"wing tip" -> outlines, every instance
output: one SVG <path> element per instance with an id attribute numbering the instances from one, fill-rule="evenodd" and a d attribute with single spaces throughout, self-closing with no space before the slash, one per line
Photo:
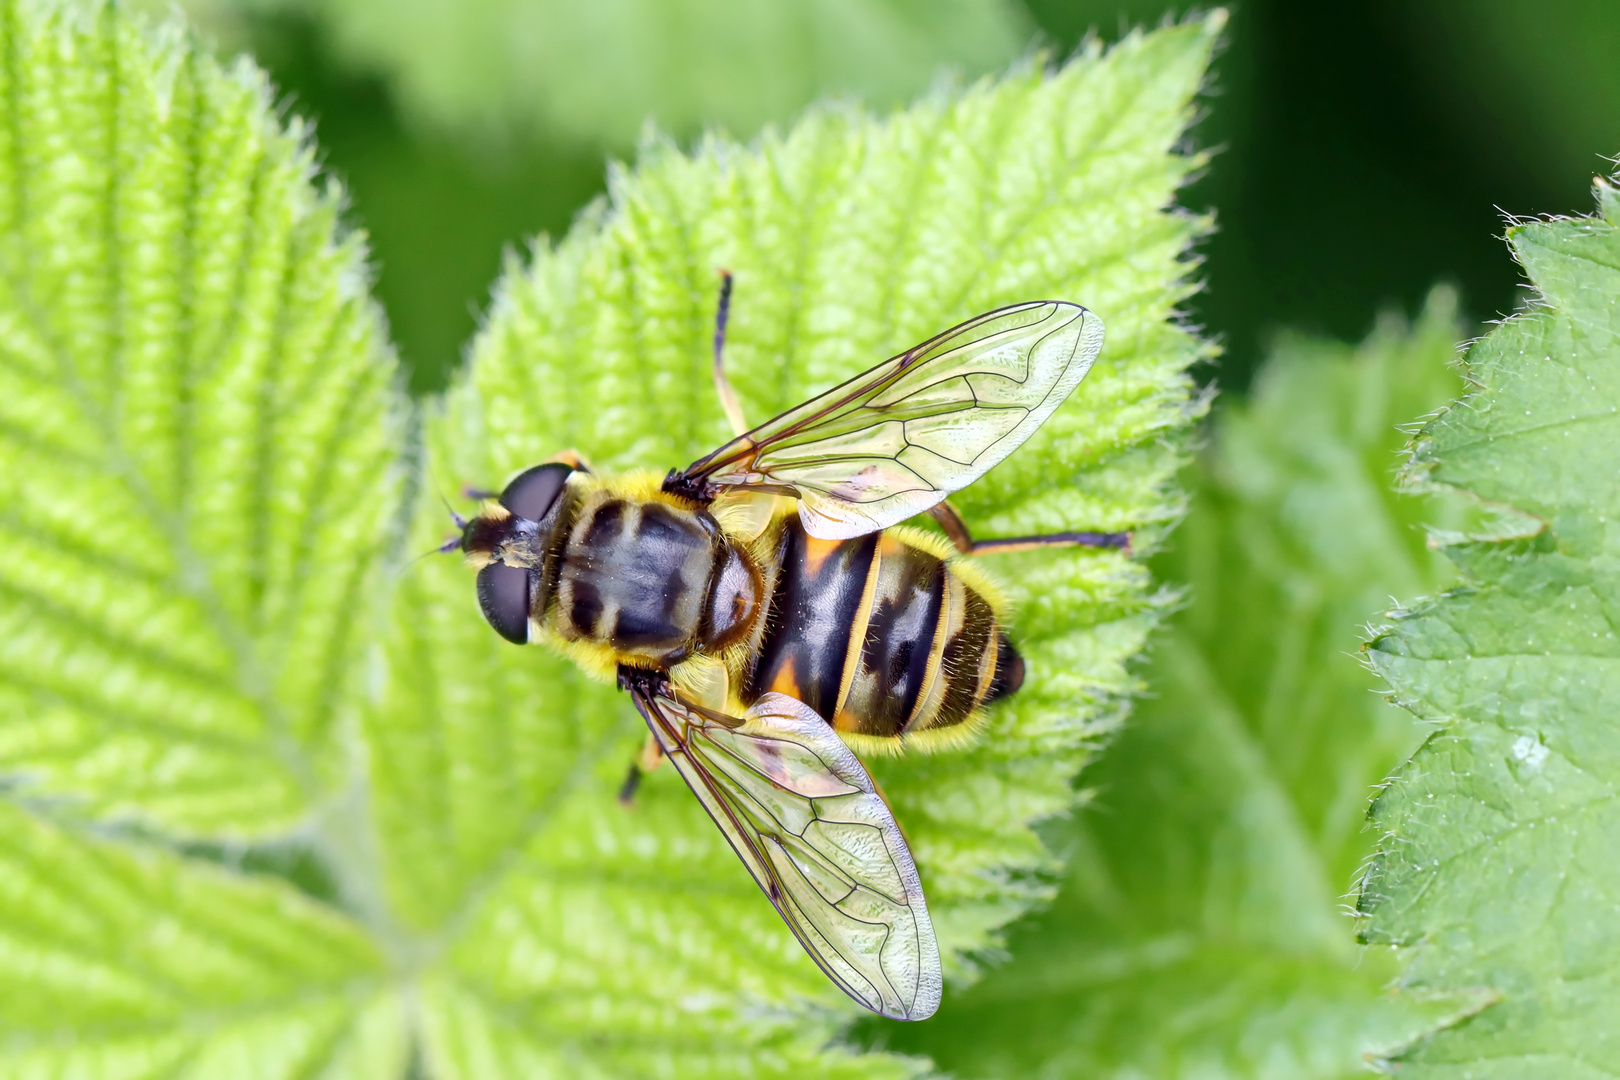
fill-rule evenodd
<path id="1" fill-rule="evenodd" d="M 905 1022 L 920 1022 L 928 1019 L 935 1015 L 941 1002 L 942 983 L 937 977 L 925 981 L 917 988 L 917 995 L 909 1007 L 902 1009 L 875 1008 L 868 1003 L 866 1008 L 888 1019 Z"/>

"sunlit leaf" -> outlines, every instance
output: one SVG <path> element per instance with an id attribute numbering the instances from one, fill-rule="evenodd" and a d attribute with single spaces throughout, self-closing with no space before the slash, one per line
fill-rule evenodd
<path id="1" fill-rule="evenodd" d="M 1521 224 L 1510 231 L 1511 244 L 1543 299 L 1538 309 L 1505 322 L 1473 346 L 1466 359 L 1473 392 L 1422 430 L 1409 467 L 1412 484 L 1465 491 L 1486 504 L 1530 516 L 1517 536 L 1457 540 L 1445 549 L 1462 579 L 1456 588 L 1391 615 L 1393 624 L 1369 646 L 1372 663 L 1397 701 L 1435 730 L 1377 800 L 1371 819 L 1383 838 L 1358 899 L 1368 941 L 1409 950 L 1401 988 L 1413 998 L 1469 988 L 1492 1003 L 1471 1020 L 1404 1049 L 1394 1060 L 1402 1076 L 1492 1078 L 1531 1075 L 1582 1078 L 1612 1075 L 1620 1044 L 1614 1013 L 1620 967 L 1620 860 L 1615 857 L 1620 828 L 1620 731 L 1616 725 L 1617 604 L 1620 600 L 1620 481 L 1612 464 L 1620 453 L 1620 193 L 1600 182 L 1600 217 Z"/>
<path id="2" fill-rule="evenodd" d="M 1032 68 L 882 120 L 826 109 L 752 151 L 714 140 L 690 157 L 655 144 L 568 239 L 509 271 L 465 377 L 429 425 L 433 477 L 445 490 L 499 484 L 510 471 L 573 446 L 601 469 L 666 468 L 691 461 L 728 437 L 708 369 L 719 268 L 737 275 L 727 359 L 749 416 L 762 418 L 972 314 L 1021 298 L 1082 300 L 1108 323 L 1108 346 L 1087 380 L 1035 439 L 960 499 L 971 525 L 987 536 L 1065 527 L 1132 529 L 1149 546 L 1181 509 L 1171 484 L 1186 423 L 1198 411 L 1185 370 L 1203 348 L 1169 317 L 1187 290 L 1183 253 L 1203 222 L 1165 209 L 1197 158 L 1174 154 L 1221 18 L 1124 40 L 1053 71 Z M 391 895 L 403 919 L 444 951 L 423 996 L 429 1060 L 447 1076 L 486 1076 L 549 1067 L 614 1074 L 902 1074 L 905 1061 L 819 1052 L 830 1029 L 854 1010 L 806 958 L 673 771 L 654 773 L 628 813 L 613 798 L 645 730 L 625 697 L 546 654 L 501 643 L 477 613 L 470 572 L 446 559 L 412 567 L 396 603 L 383 699 L 368 726 L 376 808 Z M 1067 551 L 993 564 L 1016 603 L 1015 634 L 1030 663 L 1030 681 L 971 750 L 871 763 L 917 855 L 951 975 L 965 974 L 964 954 L 994 945 L 999 927 L 1049 893 L 1056 862 L 1030 824 L 1066 809 L 1093 736 L 1116 722 L 1137 682 L 1127 667 L 1164 606 L 1142 566 L 1121 554 Z M 413 547 L 421 551 L 442 539 L 448 522 L 437 494 L 424 491 Z"/>
<path id="3" fill-rule="evenodd" d="M 0 802 L 0 1047 L 0 1072 L 9 1077 L 84 1076 L 120 1080 L 162 1075 L 263 1077 L 267 1080 L 295 1080 L 316 1075 L 382 1079 L 401 1075 L 408 1053 L 404 1003 L 388 979 L 385 958 L 360 925 L 280 883 L 247 880 L 216 867 L 132 845 L 99 840 L 48 825 Z"/>
<path id="4" fill-rule="evenodd" d="M 607 468 L 683 464 L 725 434 L 705 368 L 717 267 L 738 274 L 731 362 L 749 412 L 763 415 L 978 310 L 1030 295 L 1084 299 L 1113 335 L 1091 378 L 1034 442 L 961 500 L 983 535 L 1071 525 L 1130 530 L 1150 549 L 1181 510 L 1172 483 L 1187 422 L 1200 411 L 1185 370 L 1205 349 L 1171 317 L 1186 292 L 1184 251 L 1205 223 L 1169 210 L 1177 186 L 1203 159 L 1176 153 L 1221 16 L 932 99 L 885 120 L 831 108 L 751 151 L 714 140 L 690 158 L 657 143 L 566 241 L 509 272 L 467 378 L 425 417 L 427 455 L 409 538 L 397 534 L 393 368 L 365 293 L 361 244 L 335 228 L 336 193 L 315 190 L 301 128 L 280 121 L 251 65 L 224 70 L 177 31 L 149 32 L 110 6 L 1 5 L 0 112 L 0 439 L 7 633 L 0 673 L 0 1060 L 6 1073 L 107 1076 L 909 1076 L 923 1064 L 836 1043 L 853 1010 L 804 957 L 673 774 L 654 774 L 631 812 L 613 798 L 641 730 L 625 699 L 542 652 L 508 647 L 478 617 L 469 573 L 452 559 L 408 562 L 448 527 L 435 489 L 482 483 L 572 442 Z M 1119 553 L 1068 552 L 1006 563 L 1031 682 L 970 752 L 878 763 L 876 771 L 912 838 L 957 978 L 1007 921 L 1048 894 L 1057 863 L 1030 825 L 1066 809 L 1093 735 L 1115 723 L 1138 684 L 1126 668 L 1165 605 L 1142 566 Z"/>
<path id="5" fill-rule="evenodd" d="M 350 779 L 339 733 L 355 709 L 355 683 L 392 493 L 391 366 L 365 293 L 359 244 L 334 232 L 335 198 L 315 192 L 303 137 L 276 120 L 263 79 L 248 66 L 225 72 L 174 33 L 154 37 L 108 6 L 66 7 L 0 3 L 0 603 L 0 1073 L 9 1076 L 399 1076 L 409 1057 L 405 1011 L 382 943 L 357 921 L 278 882 L 226 870 L 195 837 L 239 839 L 286 831 Z M 152 843 L 163 833 L 193 837 L 187 857 Z"/>
<path id="6" fill-rule="evenodd" d="M 245 835 L 288 826 L 344 771 L 335 736 L 352 694 L 391 494 L 390 367 L 366 293 L 358 241 L 335 234 L 335 199 L 312 190 L 310 150 L 271 114 L 263 78 L 246 65 L 227 72 L 180 43 L 158 44 L 108 7 L 50 17 L 34 5 L 9 3 L 0 16 L 0 388 L 0 767 L 35 791 L 71 796 L 105 815 L 135 816 L 189 833 Z"/>

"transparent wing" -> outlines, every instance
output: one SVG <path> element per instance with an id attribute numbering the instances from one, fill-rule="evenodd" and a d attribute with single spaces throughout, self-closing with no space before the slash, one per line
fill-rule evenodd
<path id="1" fill-rule="evenodd" d="M 728 487 L 749 486 L 799 497 L 801 519 L 809 534 L 826 539 L 849 538 L 888 527 L 923 511 L 976 480 L 1025 441 L 1070 394 L 1090 368 L 1103 344 L 1102 320 L 1086 309 L 1066 302 L 1042 301 L 1002 308 L 971 319 L 740 436 L 671 479 L 711 495 Z"/>
<path id="2" fill-rule="evenodd" d="M 922 1020 L 935 1012 L 943 989 L 939 953 L 914 862 L 895 820 L 861 764 L 822 718 L 796 699 L 769 692 L 742 718 L 723 716 L 685 704 L 648 679 L 625 684 L 657 740 L 802 945 L 832 981 L 864 1007 L 893 1019 Z"/>

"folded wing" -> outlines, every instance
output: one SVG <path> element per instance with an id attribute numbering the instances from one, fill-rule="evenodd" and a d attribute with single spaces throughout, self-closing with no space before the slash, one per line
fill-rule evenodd
<path id="1" fill-rule="evenodd" d="M 1002 308 L 971 319 L 738 437 L 671 479 L 710 494 L 735 486 L 796 495 L 805 530 L 822 539 L 842 539 L 886 528 L 926 510 L 976 480 L 1025 441 L 1071 393 L 1091 367 L 1103 344 L 1102 320 L 1079 305 L 1044 300 Z"/>
<path id="2" fill-rule="evenodd" d="M 685 704 L 653 679 L 627 681 L 627 687 L 657 740 L 801 944 L 832 981 L 864 1007 L 893 1019 L 920 1020 L 933 1014 L 940 1000 L 942 981 L 939 953 L 914 862 L 895 820 L 859 761 L 821 718 L 800 701 L 769 692 L 742 718 L 723 716 Z"/>

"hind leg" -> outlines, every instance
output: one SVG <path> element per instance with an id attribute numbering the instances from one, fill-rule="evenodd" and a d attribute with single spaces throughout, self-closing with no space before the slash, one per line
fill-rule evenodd
<path id="1" fill-rule="evenodd" d="M 960 552 L 965 554 L 986 555 L 1009 553 L 1052 547 L 1078 546 L 1108 549 L 1121 549 L 1129 554 L 1131 535 L 1127 532 L 1069 532 L 1031 536 L 974 541 L 966 524 L 957 511 L 945 500 L 930 509 L 931 515 L 935 518 Z"/>

